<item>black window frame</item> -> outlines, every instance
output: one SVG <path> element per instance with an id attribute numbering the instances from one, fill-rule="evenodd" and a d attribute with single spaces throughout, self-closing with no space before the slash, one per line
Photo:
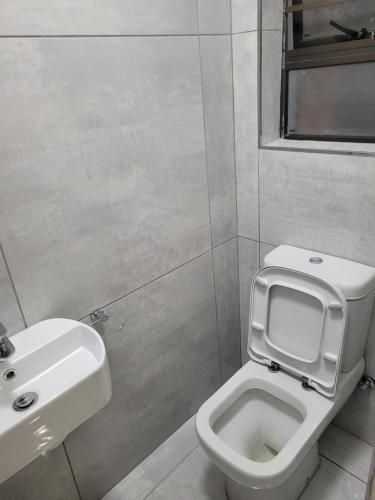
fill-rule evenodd
<path id="1" fill-rule="evenodd" d="M 289 72 L 293 70 L 361 63 L 366 62 L 375 62 L 375 39 L 366 39 L 328 44 L 288 50 L 289 25 L 288 20 L 288 15 L 302 15 L 304 10 L 316 8 L 323 8 L 331 5 L 350 2 L 352 0 L 313 0 L 307 4 L 302 4 L 302 0 L 292 0 L 292 6 L 289 6 L 288 0 L 284 0 L 283 41 L 283 53 L 281 87 L 280 136 L 285 139 L 296 140 L 307 140 L 344 142 L 375 143 L 375 130 L 374 137 L 322 135 L 302 135 L 288 132 L 288 104 Z"/>

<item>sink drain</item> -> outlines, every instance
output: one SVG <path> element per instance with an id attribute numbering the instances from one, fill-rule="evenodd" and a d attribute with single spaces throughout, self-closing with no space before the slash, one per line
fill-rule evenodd
<path id="1" fill-rule="evenodd" d="M 36 393 L 32 392 L 27 392 L 17 397 L 13 403 L 13 408 L 14 410 L 19 412 L 24 411 L 28 409 L 38 400 L 38 396 Z"/>

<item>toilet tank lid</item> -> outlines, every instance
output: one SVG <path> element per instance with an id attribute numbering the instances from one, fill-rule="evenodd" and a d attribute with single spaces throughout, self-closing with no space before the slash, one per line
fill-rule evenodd
<path id="1" fill-rule="evenodd" d="M 265 256 L 264 261 L 264 266 L 278 266 L 310 274 L 327 282 L 337 286 L 343 293 L 348 300 L 360 299 L 368 295 L 375 287 L 375 268 L 326 254 L 286 245 L 280 245 Z"/>

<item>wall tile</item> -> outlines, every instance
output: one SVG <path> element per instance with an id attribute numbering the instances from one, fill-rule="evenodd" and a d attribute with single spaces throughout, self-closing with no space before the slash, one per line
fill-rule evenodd
<path id="1" fill-rule="evenodd" d="M 203 91 L 205 122 L 208 175 L 213 246 L 216 246 L 236 236 L 237 230 L 236 183 L 234 153 L 233 93 L 231 36 L 208 36 L 201 38 L 201 51 Z"/>
<path id="2" fill-rule="evenodd" d="M 262 0 L 262 30 L 281 30 L 283 22 L 283 0 Z"/>
<path id="3" fill-rule="evenodd" d="M 244 32 L 257 30 L 258 19 L 258 0 L 232 0 L 232 27 L 233 33 L 240 33 Z"/>
<path id="4" fill-rule="evenodd" d="M 217 313 L 220 350 L 221 371 L 222 383 L 229 379 L 241 366 L 241 343 L 240 320 L 239 284 L 238 275 L 238 248 L 237 237 L 213 250 L 215 282 Z"/>
<path id="5" fill-rule="evenodd" d="M 371 377 L 375 378 L 375 307 L 373 310 L 368 336 L 366 348 L 365 353 L 365 363 L 366 361 L 365 373 Z"/>
<path id="6" fill-rule="evenodd" d="M 240 294 L 240 310 L 241 332 L 241 344 L 242 362 L 244 363 L 248 361 L 247 347 L 248 337 L 249 310 L 250 304 L 250 297 L 251 281 L 253 276 L 263 264 L 263 260 L 266 254 L 270 252 L 275 247 L 271 245 L 258 242 L 239 237 L 239 272 Z"/>
<path id="7" fill-rule="evenodd" d="M 373 453 L 372 462 L 370 470 L 370 474 L 368 484 L 367 486 L 366 499 L 370 499 L 372 495 L 373 496 L 374 496 L 375 490 L 375 453 Z"/>
<path id="8" fill-rule="evenodd" d="M 108 0 L 101 2 L 94 0 L 86 0 L 82 2 L 77 2 L 70 0 L 51 0 L 47 3 L 43 0 L 2 0 L 0 26 L 0 35 L 74 35 L 91 34 L 95 35 L 104 34 L 139 35 L 162 34 L 193 34 L 198 32 L 197 7 L 197 0 L 136 0 Z"/>
<path id="9" fill-rule="evenodd" d="M 193 416 L 153 452 L 138 466 L 131 472 L 106 495 L 102 500 L 143 500 L 185 459 L 199 444 L 198 437 L 195 428 L 195 416 Z"/>
<path id="10" fill-rule="evenodd" d="M 272 251 L 276 247 L 272 245 L 263 243 L 261 241 L 260 246 L 260 267 L 263 267 L 264 265 L 264 259 L 266 255 Z"/>
<path id="11" fill-rule="evenodd" d="M 115 303 L 108 309 L 109 313 L 123 318 L 124 328 L 106 337 L 113 384 L 113 397 L 108 406 L 69 436 L 66 442 L 67 449 L 83 500 L 94 500 L 99 499 L 194 413 L 203 402 L 218 388 L 219 379 L 217 331 L 212 260 L 211 253 L 206 254 Z"/>
<path id="12" fill-rule="evenodd" d="M 235 138 L 236 160 L 238 219 L 238 235 L 257 240 L 259 236 L 258 219 L 258 125 L 257 68 L 258 61 L 257 50 L 257 32 L 233 35 L 234 94 L 235 108 Z"/>
<path id="13" fill-rule="evenodd" d="M 262 56 L 261 87 L 261 142 L 263 146 L 270 142 L 280 138 L 280 113 L 281 91 L 281 75 L 282 53 L 282 31 L 264 31 L 262 34 Z"/>
<path id="14" fill-rule="evenodd" d="M 199 31 L 203 34 L 231 34 L 231 0 L 198 0 L 199 12 Z"/>
<path id="15" fill-rule="evenodd" d="M 273 151 L 265 151 L 260 152 L 260 180 L 261 234 L 262 241 L 278 244 L 284 243 L 324 252 L 375 266 L 375 199 L 374 195 L 375 181 L 374 159 L 370 158 L 334 155 Z"/>
<path id="16" fill-rule="evenodd" d="M 0 302 L 1 306 L 0 313 L 0 322 L 6 327 L 9 334 L 17 333 L 25 328 L 25 326 L 13 289 L 0 247 Z"/>
<path id="17" fill-rule="evenodd" d="M 239 237 L 239 273 L 240 295 L 240 307 L 241 329 L 241 343 L 242 359 L 243 363 L 248 361 L 247 347 L 248 339 L 249 305 L 250 307 L 250 290 L 252 277 L 259 268 L 259 242 Z"/>
<path id="18" fill-rule="evenodd" d="M 334 423 L 343 429 L 373 446 L 375 445 L 374 415 L 375 413 L 375 390 L 362 391 L 357 388 L 344 407 L 334 420 Z"/>
<path id="19" fill-rule="evenodd" d="M 112 301 L 205 252 L 210 246 L 210 235 L 201 92 L 201 82 L 198 39 L 191 37 L 110 38 L 3 39 L 0 51 L 1 74 L 0 79 L 0 153 L 3 163 L 0 175 L 0 209 L 2 216 L 3 245 L 27 320 L 31 323 L 50 316 L 81 317 L 95 307 Z"/>
<path id="20" fill-rule="evenodd" d="M 19 472 L 4 482 L 0 484 L 0 498 L 4 500 L 45 500 L 80 500 L 78 495 L 63 446 L 59 447 L 45 455 L 39 457 Z"/>

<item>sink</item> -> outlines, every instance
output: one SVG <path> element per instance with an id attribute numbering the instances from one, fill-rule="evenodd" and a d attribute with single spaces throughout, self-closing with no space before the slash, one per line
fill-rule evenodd
<path id="1" fill-rule="evenodd" d="M 4 481 L 38 456 L 59 445 L 69 433 L 107 404 L 111 397 L 111 380 L 104 343 L 96 331 L 89 326 L 76 321 L 64 319 L 50 319 L 39 323 L 12 336 L 11 340 L 15 347 L 15 353 L 0 365 L 0 482 Z"/>

